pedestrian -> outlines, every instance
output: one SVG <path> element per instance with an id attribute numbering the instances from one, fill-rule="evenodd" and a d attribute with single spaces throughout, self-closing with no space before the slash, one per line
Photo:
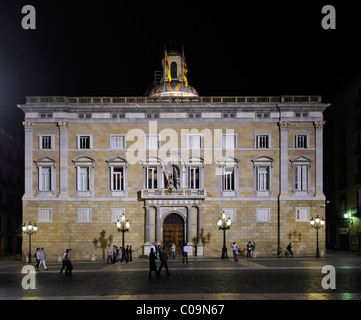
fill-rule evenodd
<path id="1" fill-rule="evenodd" d="M 62 261 L 62 267 L 60 271 L 60 273 L 61 275 L 64 269 L 65 267 L 66 269 L 67 263 L 66 256 L 69 250 L 70 249 L 66 249 L 64 253 L 63 252 Z"/>
<path id="2" fill-rule="evenodd" d="M 39 255 L 40 262 L 39 263 L 38 270 L 40 267 L 42 263 L 45 271 L 46 270 L 49 269 L 46 266 L 45 260 L 46 258 L 46 254 L 44 249 L 43 246 L 40 250 Z"/>
<path id="3" fill-rule="evenodd" d="M 126 255 L 126 260 L 128 263 L 129 259 L 129 247 L 127 244 L 127 247 L 125 251 Z"/>
<path id="4" fill-rule="evenodd" d="M 156 253 L 156 248 L 154 242 L 153 242 L 150 248 L 150 251 L 153 247 L 153 251 L 155 255 L 155 258 L 157 258 Z"/>
<path id="5" fill-rule="evenodd" d="M 234 241 L 232 245 L 231 243 L 231 246 L 232 248 L 234 261 L 237 261 L 238 263 L 238 247 L 236 243 Z"/>
<path id="6" fill-rule="evenodd" d="M 124 260 L 127 264 L 128 261 L 127 260 L 125 247 L 124 246 L 121 248 L 122 254 L 122 263 Z"/>
<path id="7" fill-rule="evenodd" d="M 156 259 L 155 255 L 154 250 L 155 249 L 151 248 L 151 251 L 149 255 L 149 268 L 150 266 L 149 273 L 149 279 L 152 279 L 151 272 L 154 271 L 157 279 L 159 277 L 157 272 Z"/>
<path id="8" fill-rule="evenodd" d="M 123 257 L 121 248 L 119 248 L 119 250 L 117 252 L 117 262 L 118 260 L 121 264 L 123 260 L 122 261 Z"/>
<path id="9" fill-rule="evenodd" d="M 176 247 L 174 243 L 172 243 L 171 248 L 171 254 L 173 259 L 175 259 L 175 253 Z"/>
<path id="10" fill-rule="evenodd" d="M 252 258 L 254 256 L 256 248 L 255 242 L 253 242 L 252 249 Z"/>
<path id="11" fill-rule="evenodd" d="M 167 254 L 165 250 L 160 250 L 160 256 L 159 254 L 160 262 L 160 266 L 158 270 L 158 276 L 160 276 L 160 272 L 163 266 L 165 267 L 167 275 L 171 275 L 168 269 L 168 267 L 167 262 L 168 258 Z"/>
<path id="12" fill-rule="evenodd" d="M 36 262 L 35 269 L 38 270 L 40 261 L 40 248 L 37 248 L 35 253 L 34 256 L 36 260 L 37 264 Z"/>
<path id="13" fill-rule="evenodd" d="M 108 244 L 107 249 L 107 264 L 109 264 L 109 260 L 111 264 L 112 260 L 112 249 L 110 244 Z"/>
<path id="14" fill-rule="evenodd" d="M 132 252 L 133 254 L 132 246 L 130 246 L 129 249 L 129 261 L 132 262 Z"/>
<path id="15" fill-rule="evenodd" d="M 161 245 L 158 243 L 156 243 L 155 248 L 156 252 L 155 250 L 156 259 L 158 256 L 160 259 L 160 255 Z"/>
<path id="16" fill-rule="evenodd" d="M 290 242 L 286 249 L 287 249 L 287 251 L 291 254 L 289 255 L 293 256 L 292 245 L 292 243 Z"/>
<path id="17" fill-rule="evenodd" d="M 188 263 L 188 247 L 186 243 L 185 243 L 182 249 L 183 255 L 183 265 L 186 260 L 187 265 Z"/>
<path id="18" fill-rule="evenodd" d="M 114 263 L 116 263 L 117 254 L 116 250 L 117 252 L 117 248 L 114 244 L 113 247 L 113 259 L 112 263 L 116 264 Z"/>
<path id="19" fill-rule="evenodd" d="M 252 247 L 251 241 L 249 241 L 249 243 L 247 245 L 247 257 L 251 257 L 251 253 Z"/>
<path id="20" fill-rule="evenodd" d="M 73 267 L 72 262 L 72 249 L 69 249 L 66 255 L 66 259 L 67 263 L 65 274 L 67 276 L 72 276 L 72 271 Z"/>

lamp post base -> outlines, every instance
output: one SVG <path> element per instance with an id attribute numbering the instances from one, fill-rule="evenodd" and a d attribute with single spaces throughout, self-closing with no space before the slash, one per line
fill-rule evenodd
<path id="1" fill-rule="evenodd" d="M 221 259 L 228 259 L 227 250 L 226 246 L 225 248 L 224 246 L 222 249 L 222 254 Z"/>

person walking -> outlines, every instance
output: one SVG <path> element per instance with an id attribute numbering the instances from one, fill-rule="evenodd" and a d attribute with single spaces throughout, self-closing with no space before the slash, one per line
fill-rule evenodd
<path id="1" fill-rule="evenodd" d="M 185 243 L 182 249 L 183 255 L 183 265 L 186 260 L 187 265 L 188 263 L 188 247 L 186 243 Z"/>
<path id="2" fill-rule="evenodd" d="M 249 241 L 249 243 L 247 245 L 247 257 L 251 257 L 251 253 L 252 247 L 251 241 Z"/>
<path id="3" fill-rule="evenodd" d="M 107 249 L 107 264 L 109 264 L 109 260 L 111 264 L 112 262 L 112 249 L 110 244 L 108 244 Z"/>
<path id="4" fill-rule="evenodd" d="M 132 252 L 133 254 L 132 246 L 130 246 L 129 249 L 129 261 L 132 262 Z"/>
<path id="5" fill-rule="evenodd" d="M 157 272 L 156 258 L 155 255 L 154 250 L 155 249 L 151 248 L 151 251 L 149 255 L 149 279 L 152 279 L 151 272 L 154 271 L 157 279 L 159 276 Z"/>
<path id="6" fill-rule="evenodd" d="M 232 245 L 231 243 L 231 246 L 232 248 L 234 261 L 238 262 L 238 247 L 236 243 L 234 241 Z"/>
<path id="7" fill-rule="evenodd" d="M 175 253 L 176 247 L 174 243 L 172 243 L 171 248 L 171 255 L 174 260 L 175 258 Z"/>
<path id="8" fill-rule="evenodd" d="M 67 262 L 65 274 L 67 276 L 72 276 L 72 271 L 73 267 L 72 262 L 72 249 L 68 249 L 68 251 L 66 255 L 66 260 Z"/>
<path id="9" fill-rule="evenodd" d="M 37 248 L 35 253 L 34 256 L 36 260 L 37 264 L 36 262 L 35 269 L 38 271 L 40 260 L 40 248 Z"/>
<path id="10" fill-rule="evenodd" d="M 158 270 L 158 276 L 160 276 L 160 272 L 163 266 L 165 267 L 167 275 L 171 275 L 170 271 L 169 273 L 167 262 L 168 258 L 167 254 L 165 250 L 160 250 L 159 256 L 160 260 L 160 266 Z"/>
<path id="11" fill-rule="evenodd" d="M 46 266 L 45 260 L 46 258 L 46 254 L 44 249 L 43 246 L 40 250 L 39 254 L 39 258 L 40 260 L 38 269 L 40 269 L 41 264 L 43 264 L 44 270 L 45 270 L 49 269 Z"/>
<path id="12" fill-rule="evenodd" d="M 60 274 L 62 274 L 63 270 L 66 268 L 67 264 L 66 256 L 69 250 L 67 248 L 63 254 L 62 259 L 62 267 L 60 271 Z"/>

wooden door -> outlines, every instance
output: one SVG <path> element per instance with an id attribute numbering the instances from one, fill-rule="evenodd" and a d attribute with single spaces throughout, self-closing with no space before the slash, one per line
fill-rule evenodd
<path id="1" fill-rule="evenodd" d="M 184 243 L 184 224 L 183 220 L 181 216 L 175 213 L 171 213 L 165 218 L 163 228 L 163 245 L 168 255 L 170 255 L 171 247 L 172 243 L 174 243 L 176 247 L 176 256 L 181 256 L 182 252 L 182 247 Z"/>

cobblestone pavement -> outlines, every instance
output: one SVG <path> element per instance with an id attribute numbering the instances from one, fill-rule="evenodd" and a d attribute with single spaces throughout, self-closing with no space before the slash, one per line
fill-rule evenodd
<path id="1" fill-rule="evenodd" d="M 231 259 L 227 260 L 202 258 L 189 258 L 189 264 L 182 264 L 181 258 L 170 259 L 168 264 L 171 275 L 167 276 L 163 268 L 160 279 L 148 279 L 148 259 L 136 259 L 132 262 L 127 264 L 108 264 L 104 261 L 74 261 L 73 277 L 66 277 L 58 272 L 61 266 L 60 262 L 47 262 L 48 270 L 41 269 L 35 276 L 35 289 L 23 289 L 22 281 L 26 274 L 21 273 L 23 267 L 27 263 L 14 261 L 0 261 L 0 300 L 34 299 L 71 300 L 75 299 L 84 300 L 212 300 L 248 300 L 361 300 L 361 255 L 347 252 L 329 252 L 325 257 L 317 259 L 313 257 L 279 258 L 272 257 L 240 259 L 238 263 Z M 336 283 L 336 289 L 323 289 L 322 284 L 323 278 L 329 274 L 321 272 L 324 266 L 331 266 L 335 267 Z"/>

